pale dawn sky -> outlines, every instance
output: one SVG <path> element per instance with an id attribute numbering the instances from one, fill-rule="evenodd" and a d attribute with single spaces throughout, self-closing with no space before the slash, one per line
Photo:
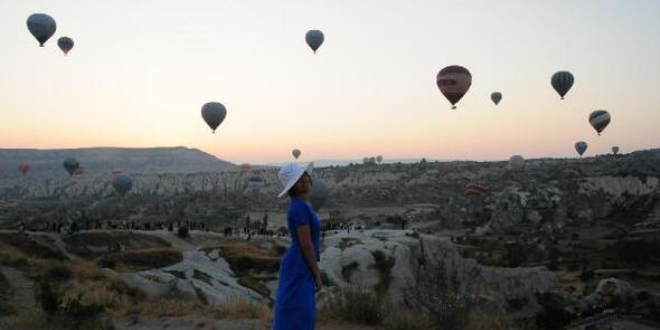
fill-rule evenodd
<path id="1" fill-rule="evenodd" d="M 585 155 L 608 153 L 615 144 L 624 152 L 660 146 L 660 0 L 559 0 L 555 1 L 525 0 L 490 1 L 484 0 L 331 0 L 206 0 L 20 1 L 0 0 L 0 37 L 4 43 L 0 61 L 0 148 L 68 148 L 106 146 L 129 147 L 181 146 L 197 148 L 234 163 L 268 163 L 292 160 L 291 148 L 302 149 L 300 160 L 333 159 L 359 159 L 380 154 L 386 159 L 403 158 L 502 160 L 519 153 L 527 158 L 575 156 L 574 142 L 584 140 L 590 145 Z M 454 111 L 435 85 L 436 73 L 447 65 L 462 65 L 472 73 L 472 86 Z M 33 13 L 46 13 L 57 21 L 57 31 L 42 49 L 28 31 L 25 20 Z M 201 118 L 201 107 L 208 101 L 222 102 L 227 108 L 227 116 L 214 135 Z M 563 102 L 549 84 L 551 75 L 558 70 L 572 71 L 576 81 Z M 588 114 L 595 109 L 609 110 L 613 120 L 600 138 L 588 123 Z M 315 56 L 306 44 L 305 33 L 312 28 L 324 31 L 325 41 Z M 70 36 L 76 44 L 66 58 L 56 44 L 60 36 Z M 490 94 L 497 90 L 504 95 L 498 107 L 491 102 Z"/>

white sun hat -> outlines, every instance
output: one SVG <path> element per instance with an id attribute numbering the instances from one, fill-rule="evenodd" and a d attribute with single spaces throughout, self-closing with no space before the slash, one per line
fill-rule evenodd
<path id="1" fill-rule="evenodd" d="M 310 176 L 313 169 L 314 163 L 312 162 L 306 166 L 300 165 L 302 164 L 290 163 L 285 165 L 279 170 L 278 177 L 284 189 L 278 194 L 278 198 L 283 197 L 295 184 L 303 175 L 306 171 Z"/>

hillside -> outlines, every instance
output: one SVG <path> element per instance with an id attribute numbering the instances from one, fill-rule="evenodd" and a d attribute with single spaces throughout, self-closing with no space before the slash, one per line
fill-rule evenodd
<path id="1" fill-rule="evenodd" d="M 99 147 L 97 148 L 62 149 L 45 150 L 31 149 L 0 149 L 0 185 L 5 186 L 9 184 L 24 181 L 40 181 L 52 179 L 63 179 L 68 177 L 68 173 L 63 169 L 63 162 L 68 157 L 75 157 L 84 169 L 85 177 L 107 176 L 112 170 L 117 169 L 134 174 L 145 173 L 161 174 L 166 173 L 189 173 L 227 171 L 237 169 L 234 164 L 221 160 L 216 157 L 196 149 L 181 147 L 139 148 L 121 148 Z M 19 171 L 19 165 L 24 162 L 32 166 L 30 171 L 24 178 Z"/>

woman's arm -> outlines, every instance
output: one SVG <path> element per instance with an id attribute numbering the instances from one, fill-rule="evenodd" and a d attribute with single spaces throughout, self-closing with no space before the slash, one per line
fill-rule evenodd
<path id="1" fill-rule="evenodd" d="M 297 227 L 297 232 L 303 254 L 306 261 L 315 278 L 316 284 L 316 290 L 319 291 L 322 287 L 321 275 L 316 258 L 316 253 L 312 242 L 310 229 L 310 225 L 304 225 Z"/>

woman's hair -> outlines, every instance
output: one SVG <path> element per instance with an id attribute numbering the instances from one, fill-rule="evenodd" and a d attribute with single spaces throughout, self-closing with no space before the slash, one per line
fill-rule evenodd
<path id="1" fill-rule="evenodd" d="M 290 197 L 294 197 L 295 195 L 294 188 L 300 180 L 301 180 L 306 176 L 308 176 L 310 180 L 310 185 L 313 185 L 313 181 L 310 175 L 305 171 L 301 177 L 296 182 L 287 192 L 288 196 Z"/>

